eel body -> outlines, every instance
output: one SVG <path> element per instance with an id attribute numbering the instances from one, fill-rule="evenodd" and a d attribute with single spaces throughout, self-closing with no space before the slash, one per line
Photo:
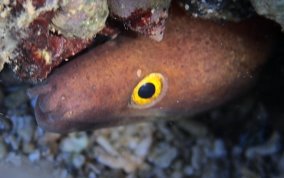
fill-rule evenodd
<path id="1" fill-rule="evenodd" d="M 191 115 L 219 105 L 247 89 L 255 78 L 258 70 L 268 57 L 272 42 L 272 33 L 267 24 L 258 19 L 248 21 L 240 23 L 219 23 L 195 19 L 187 16 L 170 16 L 163 39 L 160 43 L 142 36 L 136 37 L 122 35 L 115 40 L 106 43 L 82 55 L 58 69 L 42 84 L 27 91 L 30 97 L 37 97 L 35 113 L 38 124 L 49 131 L 60 132 L 67 132 L 99 128 L 155 119 L 172 119 L 180 115 Z M 133 96 L 138 91 L 144 97 L 139 102 L 139 95 Z M 158 81 L 153 88 L 152 81 Z M 152 93 L 158 92 L 157 96 Z M 147 82 L 141 84 L 143 80 Z"/>

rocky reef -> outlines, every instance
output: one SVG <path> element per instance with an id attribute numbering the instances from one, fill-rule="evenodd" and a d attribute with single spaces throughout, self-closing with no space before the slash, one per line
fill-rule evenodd
<path id="1" fill-rule="evenodd" d="M 195 17 L 203 18 L 205 19 L 222 20 L 239 21 L 248 17 L 252 16 L 254 13 L 253 9 L 249 1 L 250 0 L 207 0 L 203 1 L 197 0 L 179 0 L 179 5 L 184 8 L 187 12 Z"/>
<path id="2" fill-rule="evenodd" d="M 16 0 L 14 1 L 0 1 L 0 8 L 1 12 L 0 19 L 0 67 L 3 68 L 4 63 L 10 64 L 16 74 L 20 79 L 34 81 L 45 79 L 52 69 L 63 61 L 76 54 L 92 44 L 97 33 L 100 33 L 107 36 L 115 36 L 113 28 L 106 27 L 105 23 L 109 13 L 108 8 L 112 10 L 112 15 L 123 20 L 124 23 L 130 28 L 137 31 L 154 37 L 156 33 L 161 36 L 155 38 L 160 40 L 170 1 L 158 1 L 154 3 L 151 1 L 141 1 L 138 6 L 136 3 L 130 4 L 123 4 L 133 10 L 128 11 L 132 17 L 127 17 L 118 10 L 124 2 L 108 2 L 113 5 L 108 7 L 106 0 L 101 0 L 89 1 L 85 0 L 75 1 L 66 0 L 62 1 L 56 0 L 47 0 L 43 1 L 35 0 Z"/>
<path id="3" fill-rule="evenodd" d="M 91 46 L 98 41 L 95 34 L 100 34 L 112 38 L 116 37 L 120 30 L 131 30 L 141 34 L 146 35 L 157 41 L 162 40 L 166 21 L 169 11 L 170 3 L 177 3 L 192 16 L 199 18 L 203 18 L 213 20 L 240 21 L 256 14 L 253 8 L 255 8 L 257 13 L 272 19 L 283 25 L 282 5 L 282 1 L 242 0 L 238 1 L 232 0 L 220 0 L 200 1 L 176 0 L 172 2 L 169 0 L 145 0 L 139 1 L 117 0 L 79 0 L 77 1 L 71 0 L 4 0 L 0 2 L 0 70 L 6 62 L 13 70 L 19 79 L 33 81 L 33 82 L 40 81 L 46 78 L 53 68 L 57 66 L 63 61 L 71 58 L 83 50 Z M 113 21 L 117 21 L 123 24 L 124 29 L 119 26 L 110 25 Z"/>
<path id="4" fill-rule="evenodd" d="M 0 22 L 1 30 L 0 43 L 1 47 L 0 52 L 1 69 L 4 63 L 9 63 L 15 72 L 20 78 L 35 81 L 45 78 L 52 68 L 62 62 L 62 60 L 74 55 L 89 45 L 92 40 L 90 37 L 103 28 L 108 12 L 106 2 L 100 1 L 95 1 L 90 4 L 88 2 L 85 6 L 95 7 L 100 10 L 88 11 L 89 14 L 85 13 L 78 8 L 74 12 L 74 7 L 70 5 L 71 1 L 64 1 L 60 2 L 56 0 L 41 1 L 35 0 L 28 0 L 24 1 L 2 1 L 0 4 L 1 13 Z M 72 32 L 66 32 L 66 28 L 71 26 L 77 26 L 80 30 L 73 28 Z M 88 28 L 81 29 L 83 25 L 89 23 L 91 30 Z M 74 19 L 74 13 L 77 20 L 80 24 L 72 24 Z M 67 19 L 62 19 L 62 16 L 65 12 Z M 80 1 L 81 3 L 81 8 L 84 8 L 84 3 Z M 65 21 L 69 21 L 66 25 Z M 77 34 L 79 30 L 81 34 Z M 88 31 L 92 31 L 90 35 Z M 68 37 L 72 35 L 72 39 Z M 100 8 L 104 6 L 106 8 Z"/>
<path id="5" fill-rule="evenodd" d="M 104 28 L 106 19 L 108 15 L 108 9 L 107 2 L 104 0 L 89 1 L 83 0 L 65 0 L 59 3 L 60 9 L 52 19 L 52 22 L 50 28 L 55 32 L 59 33 L 68 38 L 72 38 L 89 39 L 93 38 L 96 34 Z"/>
<path id="6" fill-rule="evenodd" d="M 282 0 L 251 0 L 252 5 L 254 6 L 257 13 L 275 21 L 281 25 L 283 30 L 284 26 L 284 1 Z"/>
<path id="7" fill-rule="evenodd" d="M 1 175 L 8 177 L 47 177 L 70 178 L 86 177 L 91 178 L 107 178 L 111 177 L 124 178 L 154 177 L 161 178 L 169 177 L 178 178 L 188 177 L 205 178 L 221 178 L 225 177 L 242 178 L 268 177 L 275 178 L 284 177 L 283 112 L 284 89 L 283 56 L 284 39 L 282 34 L 281 42 L 276 45 L 276 52 L 270 59 L 255 88 L 248 94 L 222 107 L 188 119 L 174 122 L 162 121 L 104 129 L 97 131 L 87 131 L 61 135 L 47 132 L 37 127 L 32 110 L 34 103 L 30 101 L 26 95 L 26 90 L 32 85 L 14 80 L 6 67 L 0 74 L 0 167 Z M 93 31 L 88 28 L 84 30 L 76 29 L 68 30 L 74 23 L 72 14 L 70 23 L 64 20 L 65 16 L 59 16 L 68 13 L 69 1 L 45 0 L 0 0 L 0 57 L 1 69 L 6 62 L 14 71 L 19 79 L 36 81 L 43 80 L 53 68 L 66 59 L 93 45 L 97 40 L 90 36 Z M 190 1 L 182 0 L 180 4 L 190 14 L 199 18 L 207 18 L 221 21 L 229 19 L 234 15 L 224 16 L 226 2 L 243 2 L 247 1 L 222 0 Z M 279 22 L 283 27 L 281 0 L 250 0 L 258 13 Z M 96 16 L 102 20 L 93 35 L 97 33 L 114 38 L 119 32 L 108 24 L 101 29 L 105 16 L 100 13 Z M 109 11 L 109 16 L 121 22 L 127 29 L 136 30 L 131 25 L 137 18 L 122 18 Z M 149 17 L 145 24 L 143 20 L 153 13 L 141 13 L 138 20 L 142 25 L 149 24 Z M 233 20 L 239 20 L 255 14 L 249 10 L 245 16 L 234 16 Z M 141 32 L 152 32 L 144 26 Z M 62 19 L 68 26 L 60 26 Z M 59 17 L 58 21 L 52 21 L 54 17 Z M 97 1 L 83 1 L 87 3 L 93 3 Z M 165 12 L 171 12 L 166 10 L 161 14 L 166 16 Z M 91 17 L 89 22 L 95 22 Z M 82 10 L 80 14 L 86 13 Z"/>
<path id="8" fill-rule="evenodd" d="M 166 19 L 168 16 L 168 9 L 170 5 L 171 0 L 144 0 L 140 1 L 118 0 L 109 0 L 109 7 L 111 12 L 111 16 L 120 20 L 124 23 L 126 27 L 137 32 L 150 36 L 153 40 L 161 41 L 163 37 L 163 33 L 165 28 Z"/>

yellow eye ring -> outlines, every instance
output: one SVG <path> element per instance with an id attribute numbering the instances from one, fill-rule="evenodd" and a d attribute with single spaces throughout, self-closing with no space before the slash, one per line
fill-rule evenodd
<path id="1" fill-rule="evenodd" d="M 151 73 L 145 77 L 137 84 L 132 93 L 131 97 L 130 106 L 137 108 L 146 108 L 150 107 L 154 105 L 162 99 L 167 89 L 167 82 L 163 75 L 159 73 Z"/>

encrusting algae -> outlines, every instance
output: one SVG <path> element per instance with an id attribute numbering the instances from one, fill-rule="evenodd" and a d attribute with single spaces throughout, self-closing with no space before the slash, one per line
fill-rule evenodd
<path id="1" fill-rule="evenodd" d="M 74 55 L 91 44 L 92 40 L 98 32 L 104 28 L 106 19 L 108 16 L 108 8 L 106 0 L 88 1 L 75 1 L 67 0 L 63 1 L 55 0 L 48 0 L 44 1 L 34 0 L 25 0 L 21 1 L 0 1 L 0 7 L 1 11 L 0 15 L 0 64 L 1 69 L 5 63 L 9 63 L 18 77 L 25 80 L 36 81 L 44 79 L 53 68 L 69 57 Z"/>
<path id="2" fill-rule="evenodd" d="M 124 25 L 132 30 L 147 36 L 157 41 L 161 41 L 163 39 L 163 35 L 165 27 L 166 20 L 168 16 L 168 10 L 170 6 L 171 0 L 142 0 L 138 1 L 120 0 L 108 0 L 111 13 L 112 17 L 119 19 L 124 22 Z"/>
<path id="3" fill-rule="evenodd" d="M 52 19 L 52 23 L 51 28 L 55 28 L 54 30 L 59 32 L 66 37 L 71 37 L 69 38 L 75 37 L 85 39 L 93 38 L 95 35 L 105 27 L 105 23 L 108 16 L 108 8 L 106 0 L 95 0 L 91 1 L 87 0 L 63 0 L 60 4 L 61 9 L 56 14 Z"/>
<path id="4" fill-rule="evenodd" d="M 253 15 L 254 13 L 253 9 L 249 1 L 250 0 L 204 0 L 206 1 L 200 0 L 178 0 L 180 6 L 190 14 L 195 17 L 207 19 L 233 21 L 239 21 L 247 18 Z"/>
<path id="5" fill-rule="evenodd" d="M 281 25 L 283 31 L 284 27 L 284 1 L 282 0 L 251 0 L 252 5 L 254 6 L 257 13 L 266 17 L 273 20 Z"/>

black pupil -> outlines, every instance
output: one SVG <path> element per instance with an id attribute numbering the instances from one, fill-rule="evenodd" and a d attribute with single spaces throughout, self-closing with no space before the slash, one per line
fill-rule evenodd
<path id="1" fill-rule="evenodd" d="M 150 98 L 154 95 L 155 91 L 155 87 L 154 84 L 150 83 L 146 83 L 140 87 L 138 91 L 138 95 L 142 98 L 146 98 L 144 99 Z"/>

